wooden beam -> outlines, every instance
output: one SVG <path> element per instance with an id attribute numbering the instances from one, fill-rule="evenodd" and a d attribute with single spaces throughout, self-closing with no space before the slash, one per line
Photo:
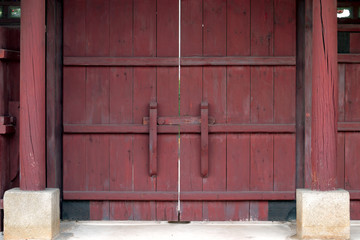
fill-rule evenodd
<path id="1" fill-rule="evenodd" d="M 335 13 L 337 8 L 337 0 L 324 1 L 320 0 L 313 0 L 313 36 L 312 41 L 313 45 L 312 52 L 312 100 L 311 142 L 311 189 L 324 191 L 336 189 L 336 160 L 337 154 L 336 150 L 337 144 L 337 98 L 338 90 L 337 86 L 338 82 L 337 49 L 337 18 Z"/>
<path id="2" fill-rule="evenodd" d="M 360 63 L 360 54 L 339 54 L 338 57 L 338 63 Z"/>
<path id="3" fill-rule="evenodd" d="M 61 178 L 62 150 L 62 72 L 62 0 L 47 0 L 47 31 L 46 68 L 46 90 L 47 94 L 46 96 L 47 100 L 46 111 L 46 138 L 47 150 L 46 154 L 47 158 L 47 187 L 56 188 L 61 188 L 62 176 Z"/>
<path id="4" fill-rule="evenodd" d="M 313 15 L 313 6 L 312 4 L 313 0 L 305 0 L 305 19 L 304 54 L 304 109 L 305 113 L 304 125 L 304 184 L 305 188 L 310 188 L 311 184 L 311 131 L 312 131 L 311 127 L 312 115 L 311 116 L 312 108 L 312 53 L 312 47 Z"/>
<path id="5" fill-rule="evenodd" d="M 305 141 L 304 137 L 305 125 L 305 81 L 304 77 L 305 71 L 304 67 L 305 65 L 305 0 L 297 0 L 296 15 L 297 19 L 296 24 L 297 22 L 296 41 L 297 41 L 296 48 L 297 55 L 296 60 L 296 188 L 304 188 L 304 162 L 305 146 L 304 148 Z"/>
<path id="6" fill-rule="evenodd" d="M 360 24 L 338 24 L 338 31 L 343 32 L 360 32 Z"/>
<path id="7" fill-rule="evenodd" d="M 46 185 L 45 149 L 46 145 L 45 124 L 45 29 L 45 0 L 25 0 L 21 2 L 21 45 L 20 78 L 20 104 L 21 108 L 20 115 L 20 167 L 20 188 L 23 190 L 44 190 Z"/>
<path id="8" fill-rule="evenodd" d="M 67 66 L 150 66 L 167 67 L 171 66 L 175 67 L 178 66 L 178 58 L 170 57 L 64 57 L 64 65 Z M 289 57 L 284 57 L 185 57 L 181 58 L 181 65 L 184 66 L 261 66 L 265 65 L 272 66 L 295 66 L 296 62 L 295 57 Z"/>
<path id="9" fill-rule="evenodd" d="M 198 192 L 185 192 L 180 193 L 180 200 L 183 201 L 239 201 L 262 200 L 295 200 L 295 191 L 224 191 Z M 130 201 L 177 201 L 178 193 L 169 191 L 165 192 L 131 192 L 109 191 L 64 191 L 64 199 L 69 200 L 107 200 Z"/>
<path id="10" fill-rule="evenodd" d="M 341 132 L 360 132 L 360 122 L 338 122 L 338 131 Z"/>
<path id="11" fill-rule="evenodd" d="M 295 133 L 295 124 L 215 124 L 213 125 L 209 125 L 209 133 Z M 149 134 L 149 125 L 133 124 L 64 124 L 64 133 L 128 133 L 126 134 L 134 133 L 138 133 Z M 157 125 L 157 133 L 179 133 L 179 125 Z M 180 133 L 200 133 L 201 129 L 200 125 L 180 125 Z"/>

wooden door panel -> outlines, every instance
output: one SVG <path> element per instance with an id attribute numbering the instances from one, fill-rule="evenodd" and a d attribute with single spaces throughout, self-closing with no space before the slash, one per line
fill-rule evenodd
<path id="1" fill-rule="evenodd" d="M 203 5 L 195 1 L 182 1 L 183 14 L 187 19 L 182 18 L 182 56 L 199 56 L 202 45 L 202 56 L 295 56 L 295 4 L 290 1 L 250 1 L 238 1 L 223 1 L 204 1 Z M 182 67 L 181 84 L 181 115 L 186 115 L 190 106 L 200 106 L 201 100 L 209 102 L 209 116 L 215 117 L 215 124 L 248 124 L 253 126 L 267 124 L 295 124 L 295 66 L 202 66 L 196 68 Z M 202 191 L 206 194 L 210 192 L 224 191 L 229 193 L 251 191 L 295 191 L 295 134 L 271 133 L 264 134 L 260 132 L 252 133 L 227 131 L 226 133 L 209 133 L 209 176 L 203 179 Z M 191 202 L 183 202 L 181 216 L 184 221 L 192 217 L 214 220 L 242 220 L 246 219 L 259 220 L 267 220 L 268 208 L 268 201 L 233 201 L 229 202 L 222 200 L 214 201 L 210 196 L 207 201 L 202 201 L 202 211 L 192 212 Z M 199 169 L 200 151 L 190 150 L 181 143 L 181 166 L 190 166 L 195 159 Z M 202 21 L 189 12 L 184 12 L 191 4 L 193 13 L 203 11 L 203 41 L 199 41 L 200 28 L 196 28 Z M 189 134 L 182 134 L 180 143 L 189 142 Z M 186 158 L 188 151 L 197 153 L 196 157 Z M 199 110 L 192 108 L 191 115 L 200 115 Z M 201 177 L 199 173 L 190 172 L 193 179 Z M 186 180 L 182 177 L 181 187 L 186 189 Z M 188 78 L 196 81 L 191 89 Z M 199 135 L 191 136 L 200 143 Z M 194 24 L 188 24 L 191 18 Z M 183 177 L 189 174 L 181 172 Z M 198 209 L 201 203 L 197 203 Z M 199 191 L 196 189 L 188 191 Z M 224 14 L 223 9 L 227 9 Z M 191 70 L 194 74 L 190 75 Z"/>
<path id="2" fill-rule="evenodd" d="M 90 190 L 103 193 L 104 199 L 98 198 L 90 200 L 90 215 L 92 219 L 133 220 L 177 220 L 177 172 L 178 144 L 177 131 L 165 134 L 158 132 L 157 141 L 158 174 L 154 177 L 149 175 L 149 140 L 148 127 L 143 124 L 144 117 L 149 117 L 149 103 L 157 102 L 158 117 L 179 116 L 179 95 L 178 70 L 176 66 L 145 66 L 148 57 L 158 59 L 176 58 L 178 53 L 178 2 L 162 0 L 73 0 L 64 0 L 64 57 L 84 58 L 95 57 L 122 57 L 133 58 L 137 65 L 120 66 L 108 65 L 64 65 L 64 127 L 81 130 L 64 131 L 64 192 L 78 191 L 78 197 Z M 180 116 L 201 117 L 200 107 L 202 102 L 209 103 L 209 116 L 216 121 L 209 126 L 209 176 L 203 179 L 200 171 L 201 153 L 200 149 L 201 143 L 200 131 L 182 133 L 180 137 L 181 180 L 180 185 L 185 198 L 181 204 L 181 220 L 267 220 L 268 201 L 244 200 L 238 197 L 228 201 L 227 194 L 250 194 L 255 191 L 293 191 L 295 178 L 295 138 L 293 132 L 279 133 L 272 129 L 274 124 L 295 124 L 295 66 L 226 66 L 199 65 L 181 67 L 180 100 Z M 181 49 L 182 57 L 273 56 L 293 56 L 295 52 L 295 4 L 290 0 L 227 0 L 182 0 L 182 44 Z M 260 127 L 268 132 L 237 130 L 232 129 L 250 129 Z M 193 201 L 191 196 L 200 196 L 205 201 Z M 111 198 L 110 194 L 118 194 L 119 198 Z M 142 63 L 136 62 L 136 57 L 142 58 Z M 124 133 L 126 128 L 135 130 Z M 124 198 L 122 194 L 135 197 Z M 158 130 L 166 128 L 158 125 Z M 197 129 L 195 125 L 187 129 Z"/>

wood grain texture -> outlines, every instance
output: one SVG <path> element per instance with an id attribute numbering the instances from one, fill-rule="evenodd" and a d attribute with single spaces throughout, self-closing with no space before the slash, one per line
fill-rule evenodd
<path id="1" fill-rule="evenodd" d="M 311 188 L 315 190 L 331 190 L 335 188 L 336 184 L 336 164 L 337 126 L 337 109 L 338 105 L 337 100 L 338 89 L 337 56 L 337 21 L 336 17 L 333 13 L 336 9 L 336 1 L 329 1 L 322 4 L 320 0 L 313 1 L 313 42 L 312 87 L 312 116 L 311 147 L 312 181 Z"/>
<path id="2" fill-rule="evenodd" d="M 62 31 L 63 27 L 62 22 L 62 2 L 57 0 L 47 0 L 47 35 L 46 70 L 46 110 L 46 114 L 47 162 L 47 187 L 56 188 L 61 188 L 62 174 L 61 170 L 62 152 L 62 82 L 62 35 L 63 35 Z"/>
<path id="3" fill-rule="evenodd" d="M 22 3 L 21 34 L 22 39 L 21 44 L 22 51 L 20 65 L 20 127 L 22 130 L 20 133 L 20 166 L 21 170 L 20 187 L 23 190 L 43 190 L 46 185 L 46 166 L 45 153 L 46 149 L 45 120 L 45 9 L 45 1 L 34 1 L 30 0 Z"/>

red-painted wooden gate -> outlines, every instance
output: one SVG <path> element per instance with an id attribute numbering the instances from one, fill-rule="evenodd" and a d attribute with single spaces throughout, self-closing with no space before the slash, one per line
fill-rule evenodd
<path id="1" fill-rule="evenodd" d="M 179 4 L 177 0 L 64 0 L 64 106 L 63 177 L 64 199 L 90 200 L 90 219 L 177 220 L 178 180 L 178 157 L 180 157 L 181 220 L 233 220 L 252 219 L 267 220 L 268 200 L 285 200 L 294 198 L 295 180 L 295 47 L 295 0 L 181 0 L 181 76 L 179 85 L 178 70 L 178 20 Z"/>

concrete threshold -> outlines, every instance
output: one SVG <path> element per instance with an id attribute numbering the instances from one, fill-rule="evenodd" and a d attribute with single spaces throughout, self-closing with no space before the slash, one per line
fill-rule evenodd
<path id="1" fill-rule="evenodd" d="M 162 240 L 189 240 L 193 239 L 200 240 L 217 240 L 221 239 L 234 240 L 244 239 L 259 240 L 269 240 L 274 239 L 281 240 L 290 239 L 295 240 L 296 226 L 295 222 L 257 222 L 253 221 L 233 222 L 202 222 L 180 223 L 156 222 L 122 221 L 80 221 L 76 222 L 70 221 L 63 221 L 61 224 L 61 234 L 54 239 L 59 240 L 85 240 L 100 239 L 111 240 L 115 239 L 120 240 L 124 239 L 129 240 L 151 239 Z M 351 240 L 360 239 L 360 221 L 351 221 Z M 3 239 L 1 235 L 0 239 Z"/>

